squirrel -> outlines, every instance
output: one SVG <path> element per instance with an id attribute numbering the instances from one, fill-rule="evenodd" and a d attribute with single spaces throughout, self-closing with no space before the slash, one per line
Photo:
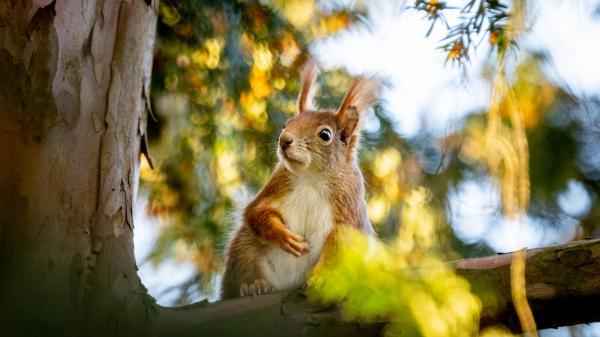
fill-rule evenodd
<path id="1" fill-rule="evenodd" d="M 334 231 L 342 226 L 351 226 L 368 235 L 374 235 L 374 230 L 367 216 L 363 176 L 358 166 L 356 155 L 360 139 L 360 122 L 365 111 L 376 102 L 379 83 L 374 77 L 361 76 L 354 81 L 337 110 L 329 109 L 319 109 L 313 102 L 314 83 L 318 73 L 317 65 L 310 59 L 301 70 L 301 85 L 297 103 L 298 114 L 286 122 L 279 137 L 277 153 L 279 159 L 268 182 L 243 211 L 242 223 L 231 238 L 226 251 L 225 270 L 222 280 L 221 299 L 262 294 L 299 286 L 305 282 L 310 271 L 320 259 L 326 259 L 325 253 L 336 246 Z"/>

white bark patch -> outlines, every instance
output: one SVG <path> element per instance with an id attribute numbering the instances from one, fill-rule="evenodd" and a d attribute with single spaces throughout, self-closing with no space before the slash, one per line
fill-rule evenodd
<path id="1" fill-rule="evenodd" d="M 81 110 L 80 90 L 81 86 L 82 52 L 84 44 L 90 33 L 96 13 L 96 6 L 90 6 L 78 0 L 58 1 L 55 5 L 56 15 L 54 19 L 54 26 L 58 40 L 58 59 L 56 72 L 52 82 L 52 90 L 59 113 L 59 120 L 71 128 L 75 126 L 78 121 Z"/>
<path id="2" fill-rule="evenodd" d="M 119 69 L 117 65 L 113 64 L 111 67 L 111 80 L 109 90 L 109 97 L 107 109 L 107 113 L 105 119 L 110 126 L 111 124 L 115 125 L 118 121 L 117 117 L 118 115 L 119 102 L 121 93 L 121 78 Z"/>
<path id="3" fill-rule="evenodd" d="M 99 10 L 99 14 L 96 18 L 93 28 L 91 46 L 91 54 L 94 65 L 94 73 L 97 85 L 104 87 L 110 79 L 110 63 L 113 58 L 114 49 L 116 38 L 119 17 L 119 13 L 122 1 L 103 1 L 103 7 Z"/>

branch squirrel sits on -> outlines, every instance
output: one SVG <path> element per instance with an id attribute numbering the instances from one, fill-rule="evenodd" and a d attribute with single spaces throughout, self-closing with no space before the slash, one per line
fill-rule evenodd
<path id="1" fill-rule="evenodd" d="M 368 235 L 375 234 L 367 215 L 363 177 L 357 163 L 356 153 L 360 138 L 360 122 L 366 110 L 376 102 L 380 82 L 372 77 L 357 77 L 337 110 L 317 108 L 313 102 L 313 89 L 318 70 L 314 62 L 309 60 L 301 70 L 301 87 L 297 103 L 298 115 L 287 121 L 280 135 L 277 153 L 279 159 L 268 182 L 243 211 L 243 222 L 233 235 L 227 247 L 225 272 L 222 280 L 221 299 L 253 295 L 300 286 L 305 282 L 310 271 L 320 259 L 326 259 L 328 251 L 336 245 L 334 232 L 342 226 L 350 226 Z"/>

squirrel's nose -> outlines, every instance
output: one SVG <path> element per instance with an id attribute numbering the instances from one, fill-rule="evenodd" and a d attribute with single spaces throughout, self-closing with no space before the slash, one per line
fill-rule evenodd
<path id="1" fill-rule="evenodd" d="M 281 135 L 279 140 L 279 144 L 282 149 L 285 150 L 293 143 L 293 139 L 292 136 L 286 133 L 285 133 Z"/>

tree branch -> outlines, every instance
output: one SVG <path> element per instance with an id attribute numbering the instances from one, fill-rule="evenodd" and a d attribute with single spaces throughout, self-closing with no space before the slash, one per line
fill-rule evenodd
<path id="1" fill-rule="evenodd" d="M 211 335 L 216 336 L 339 336 L 379 336 L 385 322 L 363 323 L 347 320 L 341 313 L 339 307 L 324 307 L 309 303 L 301 291 L 291 291 L 248 298 L 241 298 L 213 303 L 203 302 L 184 307 L 159 309 L 159 327 L 161 336 Z M 557 246 L 528 250 L 526 261 L 527 296 L 539 329 L 600 321 L 600 240 L 585 240 Z M 510 284 L 510 267 L 512 253 L 493 256 L 455 261 L 450 263 L 458 273 L 471 283 L 473 291 L 480 297 L 483 307 L 480 326 L 503 324 L 515 331 L 519 331 L 519 322 L 512 304 Z"/>
<path id="2" fill-rule="evenodd" d="M 585 240 L 557 246 L 528 250 L 526 264 L 526 287 L 527 297 L 535 318 L 538 329 L 600 321 L 600 310 L 598 306 L 600 298 L 600 240 Z M 481 325 L 484 326 L 501 323 L 516 331 L 519 331 L 518 320 L 511 300 L 510 277 L 510 265 L 513 254 L 501 254 L 501 255 L 457 261 L 453 263 L 459 274 L 469 280 L 475 293 L 479 295 L 483 305 Z"/>

